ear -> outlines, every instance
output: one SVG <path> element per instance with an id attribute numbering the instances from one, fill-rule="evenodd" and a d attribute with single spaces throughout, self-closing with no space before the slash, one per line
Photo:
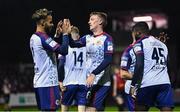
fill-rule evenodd
<path id="1" fill-rule="evenodd" d="M 42 24 L 42 26 L 45 26 L 45 21 L 43 21 Z"/>
<path id="2" fill-rule="evenodd" d="M 99 22 L 100 20 L 100 24 L 98 25 L 102 25 L 102 21 L 103 22 L 100 18 Z"/>
<path id="3" fill-rule="evenodd" d="M 137 36 L 139 37 L 141 34 L 141 32 L 136 32 Z"/>
<path id="4" fill-rule="evenodd" d="M 40 21 L 41 25 L 41 26 L 45 26 L 45 21 L 43 20 Z"/>

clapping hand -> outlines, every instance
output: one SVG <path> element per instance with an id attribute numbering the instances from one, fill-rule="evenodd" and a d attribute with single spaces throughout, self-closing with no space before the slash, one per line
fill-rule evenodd
<path id="1" fill-rule="evenodd" d="M 58 38 L 59 37 L 62 31 L 62 27 L 61 29 L 63 23 L 62 20 L 60 20 L 57 25 L 56 32 L 55 31 L 55 36 L 53 37 Z"/>
<path id="2" fill-rule="evenodd" d="M 161 32 L 157 38 L 156 36 L 157 39 L 164 43 L 166 43 L 166 42 L 169 38 L 167 34 L 168 33 L 162 32 Z"/>
<path id="3" fill-rule="evenodd" d="M 63 22 L 61 29 L 62 27 L 62 32 L 65 36 L 65 34 L 69 34 L 71 31 L 71 29 L 72 27 L 69 19 L 64 19 Z"/>

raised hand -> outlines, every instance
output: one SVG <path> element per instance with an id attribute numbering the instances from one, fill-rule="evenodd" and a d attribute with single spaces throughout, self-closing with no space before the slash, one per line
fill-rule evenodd
<path id="1" fill-rule="evenodd" d="M 64 34 L 68 34 L 72 31 L 71 30 L 72 27 L 69 19 L 64 19 L 63 22 L 61 29 L 62 27 L 62 33 Z"/>
<path id="2" fill-rule="evenodd" d="M 161 32 L 157 38 L 156 36 L 157 39 L 164 43 L 166 43 L 166 42 L 169 38 L 167 34 L 168 33 L 162 32 Z"/>
<path id="3" fill-rule="evenodd" d="M 61 29 L 63 22 L 64 21 L 60 20 L 57 25 L 55 35 L 54 37 L 57 38 L 59 37 L 62 31 L 62 27 Z"/>

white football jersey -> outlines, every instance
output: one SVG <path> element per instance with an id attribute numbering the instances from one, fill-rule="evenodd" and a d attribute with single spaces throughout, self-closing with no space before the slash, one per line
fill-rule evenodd
<path id="1" fill-rule="evenodd" d="M 170 84 L 170 81 L 169 76 L 167 70 L 167 62 L 168 50 L 165 44 L 160 41 L 152 36 L 150 36 L 148 37 L 143 39 L 135 44 L 134 49 L 135 52 L 139 52 L 139 51 L 144 53 L 144 72 L 142 81 L 141 86 L 141 87 L 145 87 L 155 85 L 166 84 Z M 143 47 L 140 47 L 141 43 Z"/>
<path id="2" fill-rule="evenodd" d="M 135 54 L 132 48 L 133 45 L 131 45 L 125 49 L 121 57 L 121 66 L 120 64 L 121 69 L 125 70 L 132 74 L 133 76 L 134 72 L 135 64 L 136 59 Z M 125 93 L 129 94 L 131 82 L 133 81 L 129 80 L 126 80 L 124 90 L 125 88 Z"/>
<path id="3" fill-rule="evenodd" d="M 156 39 L 152 36 L 148 37 L 147 37 L 139 39 L 134 45 L 127 48 L 123 54 L 121 60 L 121 68 L 126 70 L 132 74 L 134 74 L 135 63 L 136 59 L 135 57 L 135 53 L 139 52 L 144 54 L 144 70 L 143 77 L 141 85 L 141 88 L 144 87 L 155 85 L 164 84 L 170 84 L 169 76 L 167 70 L 167 60 L 168 50 L 165 44 L 160 41 Z M 131 82 L 131 80 L 127 80 L 125 84 L 125 91 L 128 95 L 129 93 Z"/>
<path id="4" fill-rule="evenodd" d="M 72 84 L 86 85 L 87 72 L 86 65 L 86 47 L 77 48 L 73 48 L 69 47 L 68 51 L 68 55 L 66 55 L 64 68 L 65 70 L 65 76 L 63 82 L 63 84 L 64 86 Z"/>
<path id="5" fill-rule="evenodd" d="M 88 73 L 90 73 L 94 70 L 101 64 L 104 59 L 104 54 L 107 53 L 111 53 L 113 52 L 113 48 L 112 37 L 108 35 L 108 34 L 104 32 L 104 33 L 101 34 L 97 36 L 91 35 L 86 35 L 85 42 L 86 40 L 87 56 L 87 63 Z M 95 84 L 97 84 L 98 82 L 99 85 L 110 86 L 110 74 L 103 75 L 105 74 L 105 70 L 102 71 L 102 72 L 97 75 L 96 76 L 94 83 Z M 103 80 L 102 78 L 100 82 L 99 81 L 102 76 L 103 76 Z"/>
<path id="6" fill-rule="evenodd" d="M 41 87 L 57 86 L 59 83 L 58 84 L 58 79 L 57 66 L 55 53 L 53 53 L 52 49 L 59 44 L 56 43 L 56 42 L 49 37 L 45 38 L 40 37 L 35 34 L 33 34 L 30 39 L 30 46 L 33 58 L 34 64 L 34 71 L 35 73 L 33 82 L 34 86 L 34 88 Z M 47 48 L 44 47 L 47 46 Z M 48 48 L 49 46 L 49 50 Z"/>

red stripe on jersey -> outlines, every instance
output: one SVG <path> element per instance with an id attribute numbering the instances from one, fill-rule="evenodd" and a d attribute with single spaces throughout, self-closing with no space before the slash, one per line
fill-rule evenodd
<path id="1" fill-rule="evenodd" d="M 42 36 L 40 37 L 45 37 L 43 38 L 48 39 L 49 37 L 46 33 L 38 31 L 39 32 L 35 32 L 40 35 Z"/>
<path id="2" fill-rule="evenodd" d="M 54 103 L 55 99 L 54 92 L 54 88 L 52 87 L 50 87 L 50 107 L 51 109 L 55 109 L 55 101 Z"/>

